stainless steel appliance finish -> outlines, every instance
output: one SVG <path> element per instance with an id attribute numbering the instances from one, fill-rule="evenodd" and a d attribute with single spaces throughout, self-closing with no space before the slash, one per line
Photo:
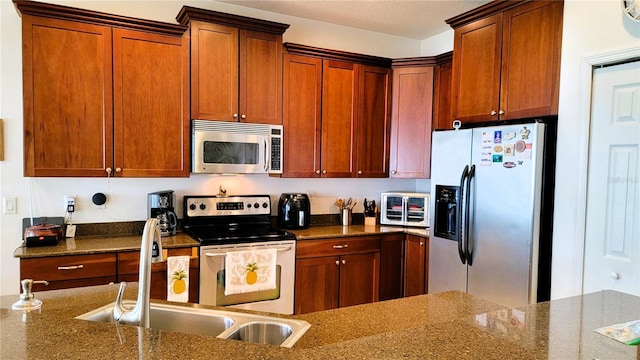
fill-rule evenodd
<path id="1" fill-rule="evenodd" d="M 434 132 L 432 140 L 431 219 L 431 230 L 429 256 L 429 293 L 451 290 L 460 290 L 506 306 L 518 306 L 537 302 L 540 234 L 541 194 L 545 125 L 538 123 L 487 127 L 470 129 Z"/>
<path id="2" fill-rule="evenodd" d="M 397 225 L 423 227 L 429 227 L 429 210 L 430 194 L 410 192 L 387 192 L 381 194 L 381 208 L 380 223 L 388 225 Z"/>
<path id="3" fill-rule="evenodd" d="M 227 121 L 214 121 L 192 120 L 192 172 L 197 173 L 259 173 L 282 174 L 282 151 L 283 125 L 277 125 L 225 122 Z"/>
<path id="4" fill-rule="evenodd" d="M 269 195 L 222 196 L 184 196 L 184 231 L 200 242 L 200 294 L 199 303 L 208 305 L 231 306 L 238 308 L 288 314 L 293 314 L 295 262 L 295 235 L 272 225 L 270 221 L 271 201 Z M 276 289 L 228 295 L 224 295 L 225 275 L 225 257 L 228 252 L 272 248 L 277 249 L 276 266 Z"/>
<path id="5" fill-rule="evenodd" d="M 176 201 L 174 191 L 169 190 L 148 193 L 148 218 L 156 218 L 158 221 L 158 225 L 161 236 L 166 236 L 175 235 L 177 230 L 177 218 L 174 207 Z"/>

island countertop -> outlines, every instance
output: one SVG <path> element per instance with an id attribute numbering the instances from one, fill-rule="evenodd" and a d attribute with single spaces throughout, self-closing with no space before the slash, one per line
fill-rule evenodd
<path id="1" fill-rule="evenodd" d="M 158 330 L 79 320 L 73 317 L 114 301 L 118 285 L 106 285 L 91 287 L 40 292 L 34 295 L 44 303 L 40 313 L 22 313 L 11 309 L 11 304 L 17 300 L 17 296 L 0 297 L 0 358 L 61 359 L 194 359 L 198 358 L 219 359 L 325 359 L 330 358 L 351 359 L 463 358 L 528 359 L 637 359 L 638 347 L 628 346 L 594 332 L 595 328 L 640 318 L 640 297 L 607 291 L 516 308 L 508 309 L 460 292 L 451 292 L 425 295 L 293 316 L 311 323 L 311 328 L 291 349 Z M 135 286 L 127 289 L 126 298 L 135 298 Z"/>

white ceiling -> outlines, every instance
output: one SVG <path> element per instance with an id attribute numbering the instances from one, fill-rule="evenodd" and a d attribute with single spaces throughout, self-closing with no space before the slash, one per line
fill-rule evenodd
<path id="1" fill-rule="evenodd" d="M 444 20 L 489 2 L 488 0 L 342 0 L 217 0 L 222 2 L 277 13 L 351 27 L 409 38 L 422 40 L 450 29 Z"/>

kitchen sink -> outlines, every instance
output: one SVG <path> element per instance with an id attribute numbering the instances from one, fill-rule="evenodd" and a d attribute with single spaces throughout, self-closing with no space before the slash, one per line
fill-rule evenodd
<path id="1" fill-rule="evenodd" d="M 220 310 L 189 307 L 156 303 L 150 303 L 150 328 L 236 340 L 291 348 L 310 326 L 309 322 L 299 320 Z M 113 316 L 114 302 L 76 317 L 76 319 L 101 322 L 115 323 Z M 126 308 L 135 306 L 135 301 L 123 301 Z"/>

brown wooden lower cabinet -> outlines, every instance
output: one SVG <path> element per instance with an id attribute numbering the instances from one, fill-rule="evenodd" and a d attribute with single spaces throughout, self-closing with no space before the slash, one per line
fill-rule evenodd
<path id="1" fill-rule="evenodd" d="M 297 243 L 295 298 L 295 313 L 299 314 L 330 309 L 334 308 L 378 301 L 379 292 L 380 236 L 365 236 L 361 237 L 301 241 Z"/>
<path id="2" fill-rule="evenodd" d="M 151 281 L 150 298 L 165 300 L 167 299 L 167 257 L 172 256 L 191 256 L 189 271 L 189 302 L 194 303 L 198 303 L 199 299 L 199 270 L 198 247 L 188 248 L 164 249 L 164 262 L 153 263 L 151 269 Z M 139 263 L 140 251 L 132 251 L 130 252 L 122 252 L 118 253 L 118 281 L 126 281 L 137 282 L 139 278 Z"/>
<path id="3" fill-rule="evenodd" d="M 406 253 L 405 256 L 405 271 L 404 278 L 405 282 L 404 291 L 404 296 L 411 296 L 423 294 L 427 293 L 428 267 L 428 245 L 427 238 L 419 236 L 407 234 L 405 244 Z"/>
<path id="4" fill-rule="evenodd" d="M 42 284 L 33 284 L 32 291 L 42 291 L 86 286 L 107 284 L 116 281 L 116 253 L 108 253 L 106 254 L 74 255 L 47 257 L 43 258 L 29 258 L 20 260 L 20 279 L 47 280 L 49 283 L 48 287 Z"/>
<path id="5" fill-rule="evenodd" d="M 428 285 L 428 238 L 420 236 L 408 234 L 391 234 L 382 236 L 381 245 L 380 295 L 380 300 L 386 300 L 409 296 L 418 295 L 427 293 Z"/>

